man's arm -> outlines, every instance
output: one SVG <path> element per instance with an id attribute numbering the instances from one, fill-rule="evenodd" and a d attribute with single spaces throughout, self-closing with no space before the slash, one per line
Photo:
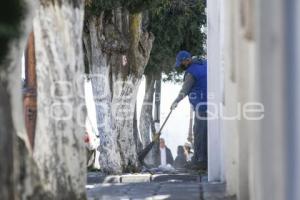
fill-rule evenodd
<path id="1" fill-rule="evenodd" d="M 180 101 L 188 95 L 196 81 L 194 77 L 189 73 L 187 73 L 185 77 L 183 85 L 177 97 L 173 103 L 171 109 L 174 109 Z"/>

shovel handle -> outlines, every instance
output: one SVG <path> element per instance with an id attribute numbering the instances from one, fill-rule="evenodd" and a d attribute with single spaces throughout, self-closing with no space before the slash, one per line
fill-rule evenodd
<path id="1" fill-rule="evenodd" d="M 171 109 L 168 115 L 164 121 L 161 127 L 158 132 L 159 136 L 161 133 L 161 132 L 169 118 L 173 110 Z"/>
<path id="2" fill-rule="evenodd" d="M 148 145 L 138 154 L 138 158 L 140 162 L 144 165 L 145 163 L 144 164 L 144 159 L 147 155 L 154 145 L 154 144 L 159 138 L 161 134 L 161 132 L 169 118 L 173 110 L 171 109 L 167 117 L 164 121 L 162 126 L 161 127 L 159 131 L 155 136 L 155 137 L 152 142 Z"/>

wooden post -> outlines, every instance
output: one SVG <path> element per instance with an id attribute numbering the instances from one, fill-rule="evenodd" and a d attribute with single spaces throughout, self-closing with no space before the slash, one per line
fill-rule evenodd
<path id="1" fill-rule="evenodd" d="M 28 42 L 25 53 L 25 83 L 23 91 L 24 115 L 25 113 L 25 124 L 29 140 L 32 148 L 34 147 L 34 141 L 36 122 L 37 105 L 36 100 L 37 96 L 36 69 L 35 51 L 34 38 L 34 34 L 32 31 L 29 37 Z"/>

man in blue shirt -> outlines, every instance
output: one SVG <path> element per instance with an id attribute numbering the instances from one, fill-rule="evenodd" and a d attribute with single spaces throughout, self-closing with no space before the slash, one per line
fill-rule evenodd
<path id="1" fill-rule="evenodd" d="M 194 109 L 195 113 L 194 125 L 193 129 L 194 135 L 194 155 L 192 159 L 193 163 L 200 166 L 201 169 L 207 169 L 207 60 L 192 59 L 192 55 L 186 51 L 180 51 L 176 57 L 176 63 L 174 67 L 183 69 L 185 72 L 184 78 L 184 82 L 181 90 L 177 97 L 174 101 L 171 107 L 172 110 L 176 108 L 178 104 L 185 96 L 189 95 L 189 100 Z"/>

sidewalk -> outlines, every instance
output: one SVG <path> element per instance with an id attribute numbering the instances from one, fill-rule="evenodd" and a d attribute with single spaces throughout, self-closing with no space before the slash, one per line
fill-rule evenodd
<path id="1" fill-rule="evenodd" d="M 200 182 L 200 176 L 185 174 L 178 174 L 174 175 L 164 174 L 155 175 L 145 174 L 133 174 L 118 176 L 108 176 L 106 177 L 96 173 L 89 173 L 88 178 L 87 191 L 89 200 L 166 200 L 164 199 L 173 200 L 222 200 L 235 200 L 235 198 L 225 197 L 225 184 L 209 184 L 206 182 Z"/>
<path id="2" fill-rule="evenodd" d="M 236 197 L 232 196 L 227 196 L 225 191 L 226 185 L 222 183 L 211 183 L 203 182 L 205 183 L 201 183 L 201 200 L 236 200 Z"/>

